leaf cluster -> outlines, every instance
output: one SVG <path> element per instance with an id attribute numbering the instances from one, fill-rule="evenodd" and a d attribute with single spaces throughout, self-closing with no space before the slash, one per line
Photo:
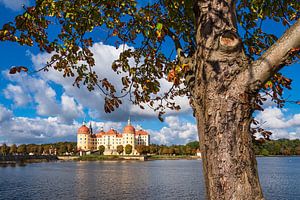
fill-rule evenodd
<path id="1" fill-rule="evenodd" d="M 143 109 L 146 105 L 158 112 L 161 120 L 166 108 L 180 110 L 174 99 L 175 96 L 189 95 L 188 86 L 194 82 L 193 70 L 190 63 L 182 62 L 182 58 L 192 58 L 198 46 L 195 41 L 196 33 L 196 22 L 194 8 L 195 1 L 189 0 L 158 0 L 151 3 L 134 0 L 113 1 L 107 0 L 74 0 L 70 1 L 58 0 L 37 0 L 35 6 L 26 8 L 23 14 L 16 16 L 14 21 L 4 24 L 0 32 L 0 41 L 9 41 L 16 42 L 22 45 L 37 46 L 40 50 L 50 54 L 51 58 L 44 67 L 38 70 L 48 70 L 52 68 L 62 73 L 64 77 L 73 77 L 75 86 L 80 87 L 84 84 L 90 92 L 96 88 L 101 90 L 105 96 L 104 111 L 109 112 L 113 111 L 122 104 L 122 97 L 129 95 L 129 100 Z M 242 0 L 237 2 L 237 22 L 247 55 L 254 60 L 269 48 L 277 40 L 276 36 L 264 30 L 264 22 L 275 21 L 287 27 L 294 23 L 299 17 L 300 5 L 297 0 Z M 97 41 L 95 34 L 102 38 L 104 42 L 113 41 L 115 46 L 124 49 L 119 57 L 110 67 L 118 74 L 122 74 L 122 88 L 119 92 L 107 79 L 94 71 L 95 63 L 90 47 Z M 290 88 L 290 80 L 276 73 L 268 82 L 264 84 L 263 93 L 270 96 L 280 107 L 284 101 L 282 97 L 282 88 Z M 287 56 L 286 61 L 281 65 L 292 64 L 299 56 L 299 49 L 293 49 Z M 161 84 L 164 78 L 173 84 L 167 91 L 162 91 Z M 259 95 L 255 105 L 259 109 L 261 104 L 266 98 Z M 28 68 L 13 67 L 11 73 L 23 71 Z"/>

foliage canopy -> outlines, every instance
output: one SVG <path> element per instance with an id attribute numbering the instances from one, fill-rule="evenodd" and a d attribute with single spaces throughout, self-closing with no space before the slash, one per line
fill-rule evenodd
<path id="1" fill-rule="evenodd" d="M 104 108 L 106 112 L 111 112 L 122 103 L 122 97 L 129 95 L 131 101 L 142 108 L 146 105 L 158 112 L 160 120 L 165 108 L 180 110 L 174 99 L 175 96 L 190 95 L 188 88 L 192 86 L 195 80 L 194 57 L 197 46 L 196 41 L 197 13 L 194 8 L 196 1 L 188 0 L 160 0 L 148 2 L 132 0 L 115 1 L 101 0 L 76 0 L 72 1 L 56 0 L 37 0 L 35 6 L 29 7 L 24 7 L 24 13 L 15 17 L 15 21 L 4 24 L 0 32 L 0 41 L 9 41 L 16 42 L 22 45 L 36 46 L 42 51 L 51 54 L 51 58 L 41 70 L 48 71 L 51 67 L 61 72 L 64 77 L 69 76 L 74 77 L 74 85 L 78 86 L 85 85 L 90 91 L 99 88 L 105 95 L 105 103 Z M 300 6 L 297 0 L 261 1 L 255 0 L 237 1 L 237 22 L 246 53 L 249 58 L 253 60 L 264 53 L 278 38 L 264 29 L 264 24 L 273 21 L 280 23 L 286 27 L 291 26 L 299 17 Z M 94 69 L 95 63 L 90 47 L 96 42 L 94 35 L 100 35 L 102 41 L 113 44 L 118 48 L 123 48 L 123 51 L 111 67 L 118 74 L 123 73 L 122 81 L 123 87 L 118 91 L 107 78 L 95 73 Z M 256 109 L 260 109 L 263 102 L 268 95 L 281 107 L 285 101 L 282 97 L 284 87 L 290 88 L 291 80 L 276 72 L 273 77 L 265 83 L 262 89 L 262 93 L 258 94 L 255 104 Z M 292 49 L 282 66 L 293 63 L 299 56 L 299 49 Z M 161 91 L 161 79 L 166 79 L 174 85 L 167 91 Z M 22 66 L 11 68 L 10 73 L 14 73 L 23 71 L 27 72 L 29 68 Z"/>

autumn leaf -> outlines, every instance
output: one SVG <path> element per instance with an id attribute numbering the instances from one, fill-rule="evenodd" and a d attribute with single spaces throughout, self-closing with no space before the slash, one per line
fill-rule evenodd
<path id="1" fill-rule="evenodd" d="M 172 69 L 168 74 L 167 79 L 169 82 L 172 82 L 175 77 L 175 70 Z"/>
<path id="2" fill-rule="evenodd" d="M 272 81 L 267 81 L 265 85 L 265 88 L 272 88 L 273 86 L 273 85 Z"/>
<path id="3" fill-rule="evenodd" d="M 15 66 L 17 67 L 12 67 L 9 72 L 11 74 L 16 74 L 17 72 L 20 73 L 22 71 L 27 72 L 28 70 L 29 69 L 23 66 Z"/>

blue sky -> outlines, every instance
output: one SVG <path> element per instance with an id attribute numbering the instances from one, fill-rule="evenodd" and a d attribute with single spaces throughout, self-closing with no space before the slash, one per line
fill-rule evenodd
<path id="1" fill-rule="evenodd" d="M 121 108 L 111 114 L 106 114 L 103 110 L 103 97 L 99 91 L 88 92 L 85 88 L 79 89 L 72 86 L 73 81 L 63 77 L 53 70 L 47 73 L 12 75 L 8 75 L 8 69 L 14 65 L 23 65 L 33 69 L 38 69 L 45 63 L 49 55 L 40 52 L 36 49 L 7 42 L 2 42 L 0 50 L 0 143 L 45 143 L 61 141 L 76 141 L 76 132 L 84 120 L 91 121 L 96 130 L 103 126 L 107 130 L 113 127 L 121 132 L 130 115 L 134 126 L 145 129 L 150 132 L 151 142 L 163 144 L 183 144 L 197 139 L 197 131 L 194 119 L 186 97 L 177 98 L 183 110 L 176 112 L 169 112 L 165 117 L 165 122 L 161 123 L 157 118 L 157 114 L 149 110 L 140 110 L 125 99 Z M 300 106 L 293 104 L 287 104 L 284 109 L 278 109 L 270 102 L 266 102 L 265 111 L 257 114 L 257 119 L 262 122 L 264 127 L 273 131 L 273 138 L 300 138 Z M 109 66 L 122 50 L 109 45 L 98 42 L 91 48 L 94 53 L 96 61 L 96 71 L 103 74 L 113 81 L 116 85 L 120 84 L 120 78 L 110 71 Z M 28 5 L 29 1 L 13 0 L 0 0 L 0 25 L 10 20 L 22 10 L 22 4 Z M 285 91 L 285 95 L 294 100 L 300 100 L 300 81 L 298 75 L 300 71 L 298 63 L 283 70 L 284 74 L 293 79 L 293 91 Z M 280 35 L 285 30 L 281 27 L 266 24 L 266 28 L 271 32 Z M 162 86 L 168 89 L 169 83 L 164 81 Z"/>

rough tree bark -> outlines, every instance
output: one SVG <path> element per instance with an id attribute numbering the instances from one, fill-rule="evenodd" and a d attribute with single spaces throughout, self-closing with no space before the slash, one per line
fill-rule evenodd
<path id="1" fill-rule="evenodd" d="M 286 45 L 283 54 L 275 56 L 277 60 L 270 62 L 267 58 L 274 56 L 272 52 L 279 51 L 278 47 L 271 47 L 269 51 L 256 62 L 252 63 L 246 56 L 244 52 L 242 43 L 237 32 L 236 22 L 235 5 L 234 0 L 214 0 L 208 1 L 198 0 L 195 5 L 195 11 L 197 23 L 197 32 L 196 39 L 198 48 L 194 58 L 196 75 L 194 84 L 189 87 L 193 98 L 192 103 L 195 113 L 201 145 L 201 149 L 203 153 L 203 168 L 207 194 L 207 198 L 221 200 L 221 199 L 254 200 L 263 199 L 263 196 L 259 180 L 255 156 L 252 145 L 252 136 L 250 132 L 251 117 L 253 112 L 252 107 L 255 95 L 262 83 L 268 79 L 275 72 L 280 69 L 272 66 L 278 65 L 284 56 L 292 48 L 299 45 L 299 27 L 292 29 L 290 35 L 296 35 L 291 44 Z"/>

